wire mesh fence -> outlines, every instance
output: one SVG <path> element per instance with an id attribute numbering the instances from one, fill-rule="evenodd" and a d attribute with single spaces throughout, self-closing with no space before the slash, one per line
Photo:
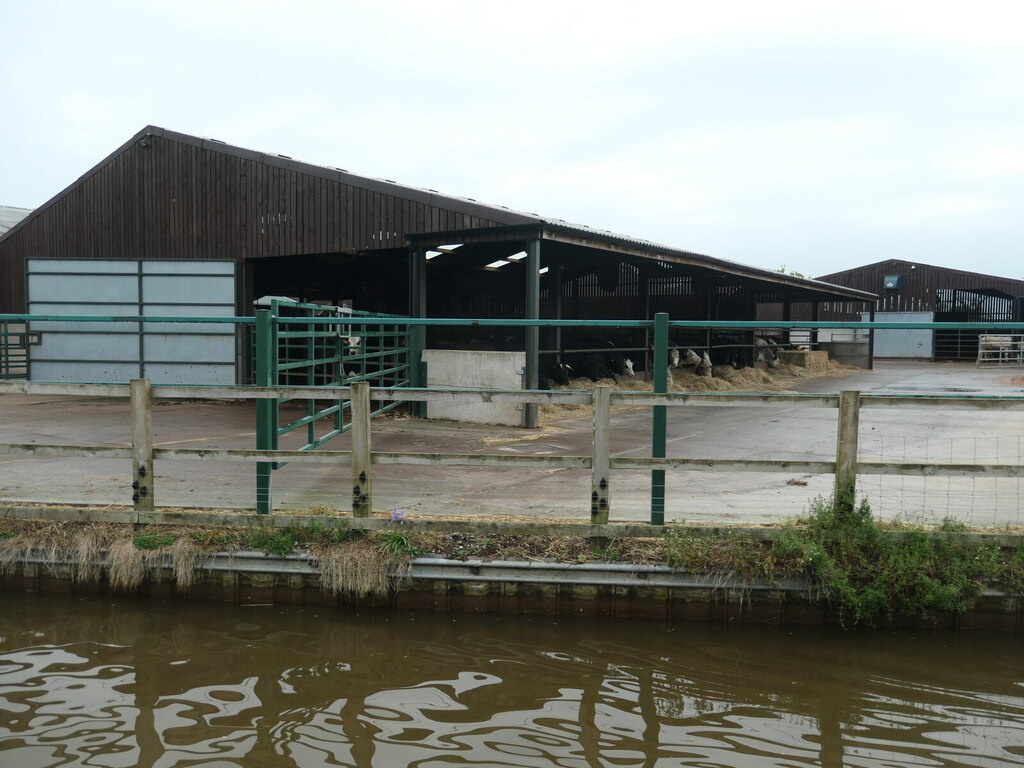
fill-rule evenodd
<path id="1" fill-rule="evenodd" d="M 705 465 L 665 468 L 665 521 L 766 524 L 802 515 L 817 498 L 833 494 L 834 474 L 805 468 L 835 460 L 836 409 L 767 402 L 754 408 L 723 404 L 668 408 L 667 458 L 700 461 Z M 880 518 L 927 524 L 952 518 L 973 526 L 995 528 L 1024 525 L 1022 476 L 989 476 L 986 468 L 1024 467 L 1024 418 L 1019 410 L 961 410 L 953 400 L 950 408 L 864 410 L 859 423 L 859 461 L 878 465 L 919 467 L 922 475 L 858 473 L 857 492 Z M 126 399 L 0 393 L 0 502 L 78 505 L 132 505 L 129 413 Z M 400 464 L 381 461 L 372 465 L 372 513 L 385 515 L 398 508 L 413 516 L 504 517 L 581 522 L 590 520 L 592 471 L 584 464 L 545 467 L 512 465 Z M 396 454 L 573 457 L 589 460 L 593 438 L 592 412 L 586 408 L 532 430 L 417 419 L 398 413 L 372 422 L 372 449 L 383 457 Z M 156 451 L 252 449 L 255 441 L 254 401 L 157 401 L 152 408 L 153 442 Z M 155 461 L 155 502 L 158 507 L 253 511 L 257 473 L 253 462 L 191 457 Z M 273 511 L 349 513 L 353 506 L 352 436 L 346 433 L 330 444 L 335 453 L 326 462 L 290 461 L 273 474 Z M 617 407 L 610 419 L 610 518 L 614 521 L 646 521 L 650 517 L 652 486 L 650 469 L 614 468 L 614 461 L 650 455 L 650 409 Z M 94 447 L 93 453 L 74 457 L 34 452 L 33 446 Z M 743 461 L 773 463 L 772 471 L 739 471 L 730 465 Z M 936 475 L 951 464 L 969 468 L 953 477 Z"/>
<path id="2" fill-rule="evenodd" d="M 989 528 L 1024 526 L 1024 478 L 990 476 L 980 473 L 963 476 L 858 475 L 858 491 L 861 498 L 866 498 L 877 514 L 887 519 L 899 520 L 914 524 L 936 524 L 947 518 L 973 526 Z M 895 464 L 974 465 L 980 470 L 987 466 L 1006 465 L 1024 466 L 1024 436 L 997 434 L 1005 425 L 1006 415 L 947 412 L 941 415 L 942 425 L 919 424 L 918 429 L 926 434 L 886 434 L 875 431 L 861 432 L 861 460 Z M 958 431 L 972 436 L 953 436 Z M 927 431 L 940 431 L 938 435 L 928 435 Z"/>

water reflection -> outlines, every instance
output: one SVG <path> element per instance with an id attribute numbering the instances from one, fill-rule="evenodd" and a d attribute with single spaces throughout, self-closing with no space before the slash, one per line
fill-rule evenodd
<path id="1" fill-rule="evenodd" d="M 854 633 L 571 619 L 337 613 L 332 610 L 274 606 L 255 607 L 5 594 L 0 622 L 0 766 L 361 766 L 837 766 L 1024 766 L 1024 653 L 1015 636 L 974 634 Z"/>

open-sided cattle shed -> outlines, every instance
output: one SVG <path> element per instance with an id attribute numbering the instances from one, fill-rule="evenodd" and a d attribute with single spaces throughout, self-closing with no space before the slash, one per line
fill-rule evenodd
<path id="1" fill-rule="evenodd" d="M 874 293 L 800 278 L 437 192 L 353 174 L 344 169 L 301 163 L 281 154 L 263 153 L 149 126 L 0 238 L 0 313 L 26 312 L 26 263 L 27 259 L 234 261 L 236 313 L 252 314 L 253 299 L 266 294 L 352 305 L 355 309 L 433 317 L 463 317 L 644 319 L 665 311 L 674 319 L 756 320 L 761 305 L 780 305 L 785 320 L 794 304 L 873 301 Z"/>

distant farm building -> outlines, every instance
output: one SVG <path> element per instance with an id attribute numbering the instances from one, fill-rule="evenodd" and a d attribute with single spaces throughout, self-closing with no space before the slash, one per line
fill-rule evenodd
<path id="1" fill-rule="evenodd" d="M 32 209 L 7 206 L 0 206 L 0 236 L 1 236 L 16 225 L 31 213 Z"/>
<path id="2" fill-rule="evenodd" d="M 875 334 L 875 356 L 935 359 L 955 359 L 976 360 L 978 353 L 978 336 L 984 333 L 999 333 L 1001 323 L 1024 321 L 1024 280 L 1000 277 L 895 259 L 891 259 L 822 276 L 818 280 L 878 294 L 874 309 L 876 320 L 986 323 L 987 330 L 943 330 L 931 331 L 909 330 L 882 330 Z M 837 319 L 843 315 L 835 305 L 825 307 L 828 318 Z M 848 319 L 859 319 L 859 313 L 846 311 Z"/>

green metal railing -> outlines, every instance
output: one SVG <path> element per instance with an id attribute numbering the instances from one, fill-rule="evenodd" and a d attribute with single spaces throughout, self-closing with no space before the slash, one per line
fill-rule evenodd
<path id="1" fill-rule="evenodd" d="M 27 378 L 28 370 L 28 345 L 30 340 L 24 323 L 16 323 L 0 320 L 0 380 L 22 379 Z"/>
<path id="2" fill-rule="evenodd" d="M 255 383 L 260 386 L 340 387 L 364 381 L 375 387 L 399 388 L 410 386 L 410 334 L 399 316 L 371 314 L 346 308 L 273 297 L 266 308 L 257 311 L 254 345 Z M 296 450 L 312 450 L 351 429 L 351 402 L 343 399 L 327 398 L 302 400 L 303 415 L 293 419 L 282 409 L 292 401 L 285 399 L 260 400 L 257 409 L 257 449 L 278 451 L 282 438 L 291 433 L 304 433 L 304 442 Z M 272 509 L 271 472 L 284 466 L 284 462 L 263 462 L 257 465 L 257 512 L 267 515 Z M 380 404 L 370 415 L 377 416 L 400 406 L 400 400 Z M 353 318 L 364 321 L 353 326 Z"/>

